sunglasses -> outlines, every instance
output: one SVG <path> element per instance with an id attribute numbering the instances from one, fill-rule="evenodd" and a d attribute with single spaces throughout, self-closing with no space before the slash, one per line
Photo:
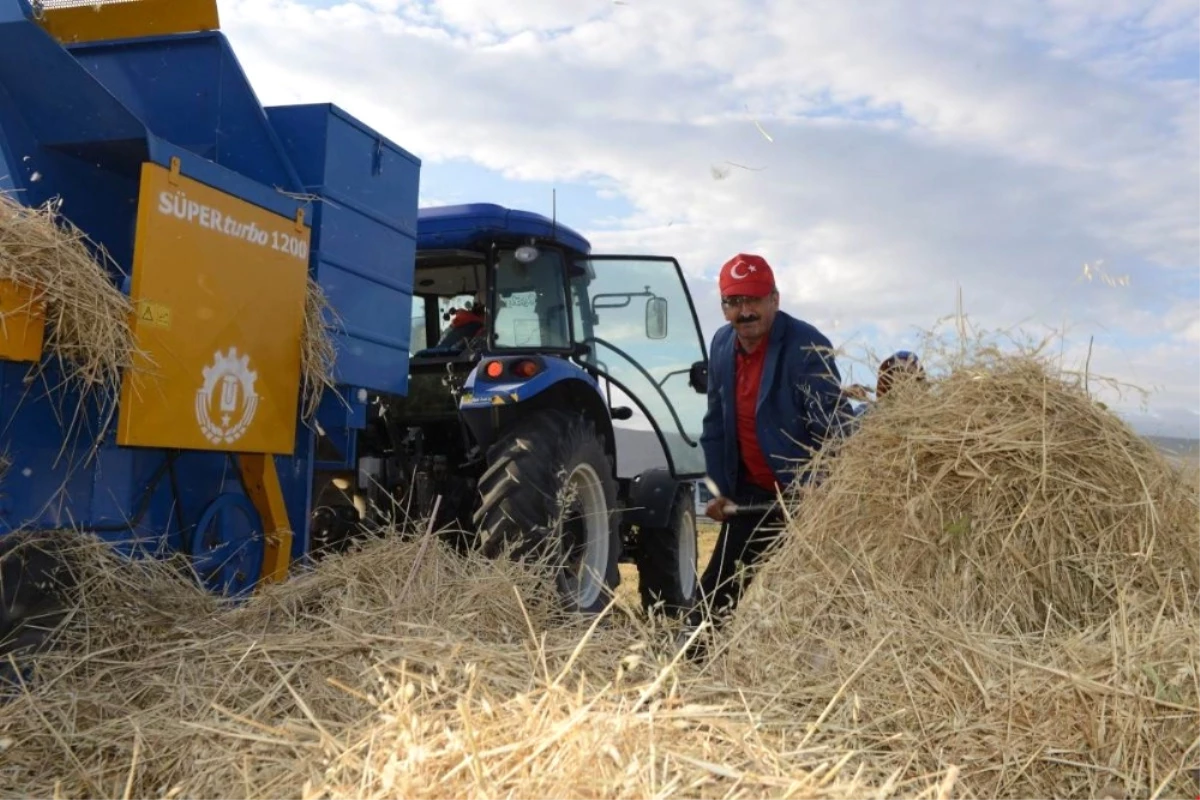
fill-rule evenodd
<path id="1" fill-rule="evenodd" d="M 738 308 L 744 306 L 752 308 L 760 306 L 766 301 L 767 297 L 737 296 L 721 297 L 721 304 L 723 308 L 728 309 Z"/>

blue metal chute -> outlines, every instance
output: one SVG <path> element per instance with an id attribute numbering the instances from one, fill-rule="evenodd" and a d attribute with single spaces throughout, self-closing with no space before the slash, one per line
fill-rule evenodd
<path id="1" fill-rule="evenodd" d="M 298 193 L 302 188 L 297 172 L 285 154 L 225 36 L 217 31 L 122 42 L 103 42 L 69 46 L 70 55 L 156 136 L 272 189 Z"/>
<path id="2" fill-rule="evenodd" d="M 127 269 L 131 261 L 140 166 L 148 160 L 166 167 L 174 155 L 180 158 L 186 174 L 288 217 L 307 204 L 284 193 L 300 193 L 301 183 L 224 36 L 219 31 L 63 47 L 32 19 L 23 0 L 0 0 L 0 136 L 6 168 L 0 169 L 19 201 L 32 207 L 59 197 L 70 220 Z"/>
<path id="3" fill-rule="evenodd" d="M 0 149 L 4 161 L 0 168 L 12 200 L 35 207 L 57 197 L 70 207 L 70 218 L 117 259 L 131 258 L 133 214 L 138 166 L 148 155 L 147 129 L 132 113 L 81 68 L 71 55 L 21 11 L 21 4 L 10 0 L 0 3 Z"/>
<path id="4" fill-rule="evenodd" d="M 145 154 L 145 126 L 115 98 L 98 86 L 60 44 L 22 12 L 23 3 L 10 0 L 0 7 L 0 80 L 31 134 L 43 145 L 82 155 L 90 148 L 103 144 L 125 146 L 132 155 Z"/>

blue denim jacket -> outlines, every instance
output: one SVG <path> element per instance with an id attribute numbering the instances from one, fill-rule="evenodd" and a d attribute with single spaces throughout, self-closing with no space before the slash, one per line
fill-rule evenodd
<path id="1" fill-rule="evenodd" d="M 820 448 L 829 437 L 839 435 L 853 413 L 841 393 L 841 379 L 828 338 L 810 324 L 778 311 L 770 331 L 757 404 L 756 427 L 760 445 L 780 485 L 787 486 L 808 461 L 810 452 Z M 705 455 L 707 474 L 714 480 L 724 497 L 735 497 L 741 459 L 737 439 L 735 361 L 736 333 L 728 323 L 715 333 L 710 350 L 708 382 L 708 409 L 704 418 L 701 442 Z"/>

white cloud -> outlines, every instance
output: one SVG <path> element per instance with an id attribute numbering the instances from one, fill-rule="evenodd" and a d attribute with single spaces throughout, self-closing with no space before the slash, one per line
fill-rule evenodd
<path id="1" fill-rule="evenodd" d="M 1156 352 L 1150 377 L 1176 388 L 1155 400 L 1161 408 L 1200 408 L 1197 357 L 1197 269 L 1200 264 L 1200 110 L 1195 63 L 1198 13 L 1194 3 L 1175 0 L 1020 0 L 984 5 L 943 0 L 849 4 L 835 0 L 747 0 L 738 8 L 713 0 L 688 3 L 441 0 L 422 4 L 377 1 L 315 10 L 287 0 L 232 0 L 221 5 L 226 30 L 264 102 L 334 101 L 427 161 L 465 157 L 514 179 L 594 182 L 607 193 L 620 192 L 636 208 L 633 216 L 591 233 L 598 248 L 675 254 L 691 276 L 709 276 L 735 251 L 760 251 L 779 268 L 787 308 L 821 325 L 836 340 L 870 326 L 894 338 L 951 311 L 960 286 L 969 312 L 984 326 L 1073 324 L 1076 336 L 1103 335 L 1119 367 Z M 1102 259 L 1109 273 L 1130 275 L 1128 287 L 1080 280 L 1082 266 Z M 696 281 L 697 303 L 712 324 L 718 317 L 710 284 Z M 1122 349 L 1122 336 L 1140 337 L 1139 349 Z"/>
<path id="2" fill-rule="evenodd" d="M 528 0 L 512 3 L 489 0 L 439 0 L 435 5 L 446 23 L 468 32 L 488 32 L 509 35 L 530 31 L 551 31 L 575 26 L 586 22 L 590 18 L 611 8 L 611 0 L 577 0 L 567 3 L 556 0 Z"/>
<path id="3" fill-rule="evenodd" d="M 1175 304 L 1162 319 L 1163 327 L 1184 343 L 1200 343 L 1200 298 L 1193 297 Z M 1193 348 L 1193 355 L 1197 354 Z"/>

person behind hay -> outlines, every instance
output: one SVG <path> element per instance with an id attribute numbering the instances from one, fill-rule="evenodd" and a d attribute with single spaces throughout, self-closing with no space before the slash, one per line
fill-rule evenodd
<path id="1" fill-rule="evenodd" d="M 926 380 L 924 368 L 916 354 L 906 350 L 900 350 L 885 358 L 880 364 L 875 392 L 876 402 L 882 401 L 884 397 L 898 381 L 912 379 L 922 383 Z M 864 404 L 853 412 L 856 418 L 860 418 L 874 405 L 869 396 L 869 390 L 860 384 L 853 384 L 845 390 L 845 396 Z"/>
<path id="2" fill-rule="evenodd" d="M 876 396 L 878 400 L 889 392 L 896 381 L 905 380 L 910 377 L 919 382 L 925 382 L 925 371 L 917 355 L 909 351 L 899 350 L 881 362 L 877 381 Z"/>
<path id="3" fill-rule="evenodd" d="M 722 306 L 727 323 L 714 336 L 711 347 L 708 405 L 701 438 L 708 475 L 718 490 L 707 505 L 706 515 L 723 524 L 714 551 L 700 582 L 700 598 L 687 620 L 694 625 L 710 613 L 718 624 L 733 611 L 750 581 L 749 568 L 759 562 L 777 537 L 783 514 L 774 503 L 780 490 L 794 482 L 807 483 L 813 478 L 804 470 L 811 457 L 850 415 L 829 339 L 815 327 L 779 310 L 779 296 L 771 267 L 760 255 L 738 254 L 722 266 L 719 282 Z M 726 514 L 728 504 L 772 507 L 767 513 L 742 516 Z"/>

